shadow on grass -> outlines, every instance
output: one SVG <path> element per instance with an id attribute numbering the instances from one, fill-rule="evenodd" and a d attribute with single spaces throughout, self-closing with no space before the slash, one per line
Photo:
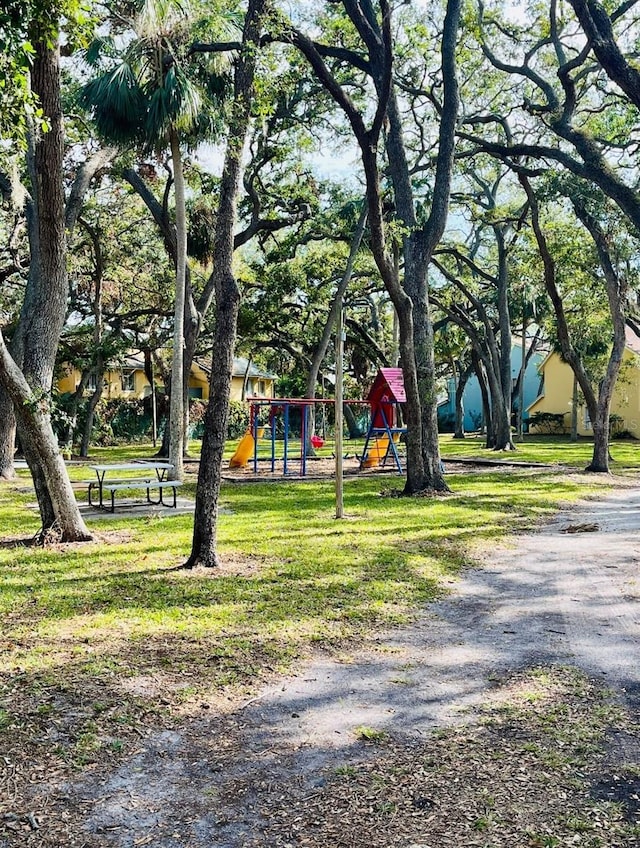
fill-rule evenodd
<path id="1" fill-rule="evenodd" d="M 437 595 L 441 581 L 452 578 L 470 559 L 469 549 L 480 541 L 498 539 L 509 530 L 529 526 L 535 518 L 552 512 L 561 497 L 574 495 L 579 488 L 573 483 L 524 476 L 515 484 L 512 476 L 507 485 L 503 474 L 451 477 L 454 494 L 447 498 L 380 498 L 380 481 L 358 481 L 350 485 L 346 498 L 349 521 L 333 520 L 334 495 L 331 484 L 260 485 L 223 491 L 223 501 L 232 514 L 221 516 L 219 536 L 222 557 L 238 555 L 258 563 L 254 574 L 241 576 L 220 575 L 214 581 L 207 575 L 170 571 L 185 559 L 191 542 L 191 518 L 183 516 L 118 522 L 115 529 L 130 528 L 130 537 L 117 544 L 93 543 L 66 548 L 2 547 L 3 580 L 0 613 L 11 614 L 12 625 L 56 631 L 56 623 L 81 617 L 83 628 L 178 629 L 194 632 L 227 628 L 229 615 L 240 626 L 271 628 L 288 621 L 329 621 L 376 623 L 394 621 Z M 154 620 L 144 625 L 147 611 Z"/>

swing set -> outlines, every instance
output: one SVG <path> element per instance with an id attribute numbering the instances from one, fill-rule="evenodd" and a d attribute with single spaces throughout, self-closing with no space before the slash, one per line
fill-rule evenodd
<path id="1" fill-rule="evenodd" d="M 315 434 L 309 440 L 311 410 L 320 407 L 325 411 L 327 404 L 334 404 L 334 399 L 280 398 L 269 399 L 255 398 L 250 401 L 250 424 L 228 465 L 232 468 L 246 467 L 251 462 L 254 473 L 258 473 L 260 462 L 266 462 L 272 473 L 276 470 L 276 464 L 282 460 L 282 472 L 285 476 L 291 473 L 290 466 L 295 462 L 300 476 L 307 476 L 308 442 L 319 448 L 325 442 Z M 406 400 L 402 370 L 398 368 L 381 368 L 378 373 L 366 400 L 344 400 L 345 405 L 369 405 L 370 419 L 358 470 L 386 466 L 391 459 L 398 472 L 403 472 L 398 446 L 406 428 L 402 424 L 401 406 Z M 299 438 L 292 436 L 292 424 L 298 425 Z"/>

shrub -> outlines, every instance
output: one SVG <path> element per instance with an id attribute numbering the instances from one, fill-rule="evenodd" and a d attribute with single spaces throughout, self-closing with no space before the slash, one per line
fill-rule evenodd
<path id="1" fill-rule="evenodd" d="M 566 413 L 537 412 L 529 417 L 529 429 L 542 434 L 560 434 L 565 432 L 564 422 Z"/>
<path id="2" fill-rule="evenodd" d="M 242 401 L 230 401 L 229 410 L 227 433 L 228 438 L 237 438 L 243 435 L 249 426 L 249 408 L 247 403 Z"/>
<path id="3" fill-rule="evenodd" d="M 204 426 L 204 422 L 207 406 L 207 402 L 200 399 L 190 398 L 189 403 L 189 438 L 193 438 L 198 439 L 202 437 Z"/>
<path id="4" fill-rule="evenodd" d="M 624 421 L 622 417 L 616 414 L 611 414 L 609 417 L 609 425 L 610 433 L 612 437 L 619 437 L 623 431 L 623 427 Z"/>
<path id="5" fill-rule="evenodd" d="M 102 444 L 108 444 L 110 438 L 117 443 L 124 441 L 140 441 L 151 437 L 152 423 L 151 416 L 145 412 L 143 401 L 120 398 L 115 398 L 100 402 L 96 421 L 98 432 L 102 431 Z"/>
<path id="6" fill-rule="evenodd" d="M 241 401 L 230 401 L 229 410 L 227 432 L 227 437 L 231 439 L 241 437 L 249 426 L 249 412 L 248 405 Z M 204 427 L 204 420 L 208 402 L 198 399 L 192 399 L 190 402 L 190 437 L 197 439 L 202 438 Z"/>
<path id="7" fill-rule="evenodd" d="M 453 433 L 455 429 L 455 415 L 451 413 L 446 413 L 438 416 L 438 429 L 440 433 Z"/>
<path id="8" fill-rule="evenodd" d="M 151 397 L 140 399 L 114 398 L 101 400 L 95 411 L 92 435 L 92 444 L 107 446 L 123 443 L 149 440 L 152 435 L 152 422 Z M 228 438 L 239 438 L 249 426 L 249 412 L 247 403 L 239 401 L 230 401 L 228 431 Z M 189 412 L 189 438 L 201 438 L 204 427 L 204 420 L 208 402 L 200 399 L 190 399 Z M 55 431 L 60 439 L 64 438 L 69 419 L 66 409 L 70 396 L 56 396 L 53 417 Z M 79 406 L 75 437 L 79 439 L 83 429 L 87 408 L 86 397 Z M 159 398 L 157 411 L 158 415 L 158 433 L 161 437 L 166 421 L 167 405 L 162 403 Z"/>

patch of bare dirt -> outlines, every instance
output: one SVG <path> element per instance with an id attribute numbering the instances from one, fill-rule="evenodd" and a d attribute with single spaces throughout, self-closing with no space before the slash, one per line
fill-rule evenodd
<path id="1" fill-rule="evenodd" d="M 45 547 L 49 549 L 57 549 L 61 551 L 78 550 L 87 550 L 90 545 L 97 543 L 103 545 L 113 544 L 117 545 L 131 540 L 134 534 L 128 530 L 109 530 L 101 532 L 92 531 L 92 541 L 78 542 L 61 542 L 54 532 L 47 536 L 43 536 L 39 534 L 35 536 L 6 538 L 0 541 L 0 548 L 39 547 Z"/>
<path id="2" fill-rule="evenodd" d="M 179 726 L 143 730 L 121 763 L 102 762 L 87 765 L 81 778 L 61 780 L 53 773 L 44 785 L 41 776 L 22 807 L 16 797 L 0 818 L 0 845 L 99 848 L 133 848 L 144 844 L 162 848 L 292 848 L 299 845 L 309 848 L 434 848 L 586 846 L 629 848 L 639 844 L 633 832 L 638 823 L 638 770 L 606 759 L 607 737 L 638 732 L 627 711 L 613 704 L 601 685 L 565 668 L 526 671 L 493 683 L 491 705 L 474 712 L 463 725 L 420 738 L 374 732 L 374 728 L 356 727 L 340 749 L 277 744 L 248 731 L 240 712 L 197 719 Z"/>
<path id="3" fill-rule="evenodd" d="M 180 568 L 171 570 L 176 572 L 177 576 L 188 577 L 197 574 L 199 578 L 206 577 L 215 580 L 230 576 L 237 577 L 253 577 L 263 569 L 266 559 L 255 556 L 243 556 L 237 552 L 230 554 L 220 555 L 218 565 L 214 568 L 197 567 L 193 569 Z"/>

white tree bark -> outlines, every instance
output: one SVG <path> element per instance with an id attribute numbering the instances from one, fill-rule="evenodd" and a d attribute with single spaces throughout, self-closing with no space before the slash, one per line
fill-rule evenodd
<path id="1" fill-rule="evenodd" d="M 184 177 L 178 133 L 172 128 L 170 141 L 174 175 L 177 250 L 176 255 L 176 279 L 171 390 L 169 425 L 170 430 L 169 445 L 169 460 L 174 466 L 169 475 L 170 479 L 183 480 L 183 461 L 185 442 L 185 406 L 183 388 L 184 317 L 186 282 L 186 258 L 187 242 Z"/>

